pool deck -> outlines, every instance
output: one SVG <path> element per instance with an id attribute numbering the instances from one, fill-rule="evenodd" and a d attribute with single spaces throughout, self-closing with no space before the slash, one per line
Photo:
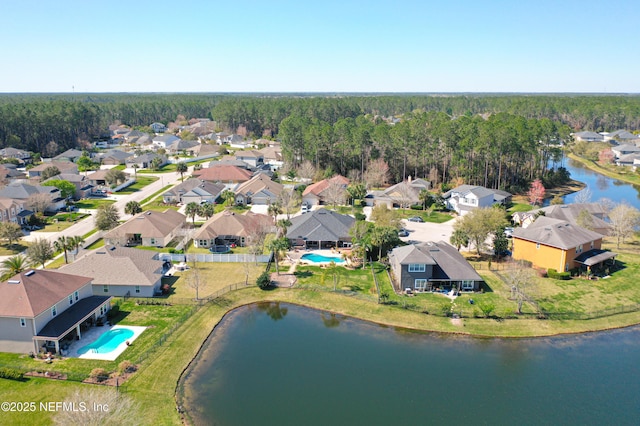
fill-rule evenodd
<path id="1" fill-rule="evenodd" d="M 83 354 L 78 354 L 78 350 L 96 341 L 104 333 L 113 329 L 121 329 L 123 328 L 132 330 L 134 334 L 131 338 L 127 339 L 130 343 L 134 342 L 146 328 L 141 326 L 121 326 L 117 325 L 113 326 L 93 327 L 86 332 L 82 334 L 82 339 L 78 341 L 75 341 L 69 349 L 69 353 L 64 356 L 85 359 L 92 359 L 114 361 L 123 352 L 128 348 L 126 342 L 121 343 L 116 349 L 110 352 L 101 354 L 90 351 Z"/>
<path id="2" fill-rule="evenodd" d="M 316 266 L 323 265 L 327 265 L 331 262 L 318 262 L 310 261 L 301 258 L 305 254 L 314 254 L 321 255 L 327 257 L 341 257 L 342 256 L 341 252 L 347 252 L 348 249 L 337 249 L 333 250 L 327 249 L 318 249 L 316 250 L 292 250 L 288 252 L 287 260 L 291 263 L 296 263 L 304 265 L 311 265 Z M 344 266 L 348 264 L 348 260 L 337 264 L 341 266 Z"/>

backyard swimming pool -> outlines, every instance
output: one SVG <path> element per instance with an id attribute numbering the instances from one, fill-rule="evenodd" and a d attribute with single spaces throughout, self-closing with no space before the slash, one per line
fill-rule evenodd
<path id="1" fill-rule="evenodd" d="M 114 351 L 119 345 L 134 336 L 134 331 L 127 328 L 114 328 L 104 333 L 94 342 L 83 347 L 78 350 L 79 355 L 89 352 L 105 354 Z"/>
<path id="2" fill-rule="evenodd" d="M 337 264 L 346 262 L 340 257 L 336 257 L 328 256 L 312 253 L 308 253 L 301 256 L 301 259 L 304 260 L 315 263 L 328 263 L 332 261 Z"/>

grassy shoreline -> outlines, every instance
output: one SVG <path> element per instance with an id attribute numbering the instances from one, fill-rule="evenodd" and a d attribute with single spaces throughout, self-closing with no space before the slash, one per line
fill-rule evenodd
<path id="1" fill-rule="evenodd" d="M 573 153 L 569 153 L 568 156 L 571 159 L 578 162 L 590 170 L 604 175 L 613 179 L 615 179 L 634 185 L 640 185 L 640 175 L 638 175 L 627 173 L 622 173 L 613 171 L 599 165 L 595 161 L 588 160 Z"/>

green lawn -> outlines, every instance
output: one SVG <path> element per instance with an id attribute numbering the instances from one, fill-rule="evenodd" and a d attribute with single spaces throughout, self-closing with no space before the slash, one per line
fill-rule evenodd
<path id="1" fill-rule="evenodd" d="M 437 211 L 434 211 L 429 214 L 426 212 L 421 210 L 401 209 L 397 210 L 399 218 L 405 219 L 416 216 L 421 217 L 425 222 L 438 223 L 443 223 L 449 221 L 454 217 L 450 213 Z"/>
<path id="2" fill-rule="evenodd" d="M 154 176 L 141 176 L 136 178 L 136 182 L 133 184 L 117 192 L 117 194 L 131 194 L 140 190 L 150 184 L 158 180 L 158 178 Z"/>
<path id="3" fill-rule="evenodd" d="M 59 213 L 54 216 L 46 217 L 46 224 L 41 230 L 32 232 L 58 232 L 68 228 L 72 226 L 77 222 L 87 217 L 87 214 L 79 213 L 71 212 L 73 213 Z"/>
<path id="4" fill-rule="evenodd" d="M 7 243 L 0 244 L 0 256 L 12 256 L 21 253 L 28 248 L 28 244 L 24 241 L 20 241 L 15 243 L 11 245 L 5 244 Z"/>
<path id="5" fill-rule="evenodd" d="M 75 204 L 78 209 L 96 209 L 102 205 L 112 204 L 116 202 L 114 200 L 106 199 L 93 198 L 89 199 L 84 199 L 79 201 Z"/>
<path id="6" fill-rule="evenodd" d="M 533 209 L 535 207 L 531 205 L 526 203 L 520 203 L 514 202 L 507 210 L 510 214 L 518 212 L 527 212 Z"/>
<path id="7" fill-rule="evenodd" d="M 173 185 L 166 185 L 161 189 L 153 194 L 144 199 L 139 204 L 144 205 L 157 197 L 165 192 L 169 189 L 173 187 Z M 161 199 L 160 202 L 162 201 Z"/>

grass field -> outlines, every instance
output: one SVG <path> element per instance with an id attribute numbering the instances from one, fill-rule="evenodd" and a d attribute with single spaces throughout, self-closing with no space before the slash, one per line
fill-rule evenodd
<path id="1" fill-rule="evenodd" d="M 141 176 L 136 178 L 136 182 L 116 193 L 124 195 L 127 194 L 131 194 L 140 190 L 150 184 L 158 180 L 158 178 L 154 176 Z"/>
<path id="2" fill-rule="evenodd" d="M 98 198 L 92 198 L 90 199 L 84 199 L 79 201 L 75 204 L 78 209 L 97 209 L 100 205 L 111 204 L 115 203 L 114 200 Z"/>

